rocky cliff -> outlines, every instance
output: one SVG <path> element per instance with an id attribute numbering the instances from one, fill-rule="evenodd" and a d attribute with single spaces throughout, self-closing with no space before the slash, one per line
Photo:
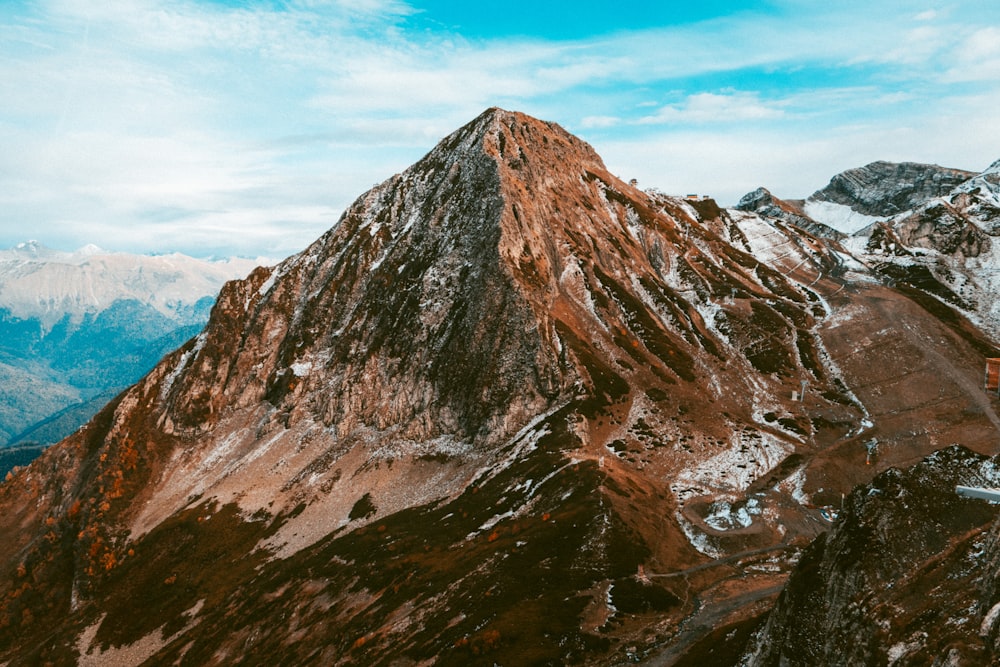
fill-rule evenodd
<path id="1" fill-rule="evenodd" d="M 809 197 L 808 202 L 826 202 L 846 206 L 859 213 L 875 217 L 889 217 L 914 208 L 933 198 L 947 194 L 959 185 L 974 176 L 974 172 L 909 162 L 897 163 L 878 161 L 859 168 L 847 170 L 833 177 L 828 185 Z"/>
<path id="2" fill-rule="evenodd" d="M 939 451 L 908 470 L 890 469 L 847 496 L 838 524 L 808 547 L 742 665 L 995 665 L 997 658 L 997 559 L 1000 543 L 996 507 L 984 501 L 959 497 L 955 485 L 996 487 L 1000 482 L 997 460 L 982 457 L 956 446 Z"/>

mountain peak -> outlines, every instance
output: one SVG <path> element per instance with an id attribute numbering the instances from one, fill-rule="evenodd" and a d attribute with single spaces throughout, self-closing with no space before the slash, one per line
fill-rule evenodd
<path id="1" fill-rule="evenodd" d="M 47 258 L 60 254 L 56 251 L 49 248 L 36 240 L 29 240 L 25 242 L 19 243 L 8 251 L 0 251 L 0 260 L 5 254 L 17 259 L 24 259 Z"/>
<path id="2" fill-rule="evenodd" d="M 612 664 L 688 646 L 700 647 L 749 631 L 806 540 L 829 526 L 831 506 L 857 481 L 948 441 L 971 439 L 982 449 L 994 446 L 996 418 L 975 372 L 986 348 L 972 332 L 928 316 L 932 309 L 849 270 L 839 249 L 782 221 L 640 190 L 611 175 L 591 148 L 556 125 L 493 107 L 442 141 L 419 162 L 361 195 L 330 230 L 301 254 L 224 286 L 205 330 L 167 358 L 80 431 L 0 486 L 0 595 L 0 659 L 72 664 L 81 654 L 112 663 L 120 647 L 149 647 L 149 663 L 239 661 L 251 648 L 256 661 L 310 664 L 390 662 Z M 763 198 L 791 216 L 798 203 Z M 703 619 L 716 619 L 711 635 L 698 640 Z"/>
<path id="3" fill-rule="evenodd" d="M 961 183 L 974 176 L 973 172 L 934 165 L 909 162 L 896 163 L 885 161 L 876 161 L 859 168 L 849 169 L 833 177 L 828 185 L 809 197 L 808 202 L 813 204 L 822 202 L 848 207 L 857 213 L 872 217 L 889 217 L 910 209 L 931 198 L 945 195 Z M 820 217 L 819 222 L 828 222 Z M 807 206 L 806 212 L 812 214 Z"/>
<path id="4" fill-rule="evenodd" d="M 593 300 L 608 300 L 604 294 L 590 295 L 601 281 L 625 296 L 635 289 L 626 275 L 640 273 L 653 282 L 683 239 L 676 225 L 697 228 L 696 211 L 675 201 L 659 201 L 612 176 L 592 148 L 557 125 L 493 107 L 447 137 L 410 168 L 368 191 L 347 208 L 338 224 L 302 254 L 223 293 L 217 311 L 232 309 L 232 321 L 208 330 L 206 347 L 221 347 L 241 329 L 260 330 L 260 339 L 285 341 L 247 349 L 239 374 L 227 369 L 223 377 L 246 385 L 231 392 L 246 393 L 246 402 L 266 400 L 295 419 L 314 419 L 347 434 L 360 425 L 399 430 L 401 436 L 422 442 L 446 433 L 475 442 L 494 442 L 509 436 L 526 422 L 600 375 L 569 359 L 566 338 L 591 346 L 595 330 L 605 331 L 608 325 L 594 315 Z M 170 418 L 177 427 L 203 427 L 206 415 L 224 410 L 224 391 L 204 392 L 212 406 L 179 402 Z M 188 396 L 218 382 L 214 361 L 176 386 Z M 680 378 L 691 377 L 691 358 L 659 347 Z M 330 389 L 328 376 L 299 377 L 294 370 L 309 366 L 336 369 L 336 389 Z M 273 368 L 269 379 L 243 373 L 252 368 Z"/>
<path id="5" fill-rule="evenodd" d="M 540 120 L 523 113 L 491 107 L 477 117 L 442 140 L 422 161 L 417 163 L 412 169 L 419 170 L 428 159 L 433 162 L 448 154 L 453 162 L 471 157 L 470 151 L 483 153 L 495 159 L 499 166 L 522 171 L 530 163 L 537 162 L 553 168 L 565 168 L 575 162 L 584 164 L 586 168 L 605 170 L 602 160 L 590 145 L 568 132 L 557 123 Z"/>

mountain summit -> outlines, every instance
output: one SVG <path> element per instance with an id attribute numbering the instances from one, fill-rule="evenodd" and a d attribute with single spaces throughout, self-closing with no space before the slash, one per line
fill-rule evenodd
<path id="1" fill-rule="evenodd" d="M 641 191 L 609 174 L 593 149 L 555 124 L 493 108 L 443 140 L 415 165 L 363 194 L 332 229 L 299 255 L 224 286 L 205 329 L 107 407 L 88 426 L 0 485 L 0 604 L 0 661 L 225 665 L 251 654 L 258 662 L 308 664 L 609 663 L 701 646 L 709 626 L 730 627 L 741 638 L 773 600 L 801 549 L 827 525 L 821 507 L 886 465 L 916 460 L 941 440 L 970 434 L 985 446 L 1000 425 L 987 399 L 965 392 L 979 380 L 977 348 L 924 310 L 866 277 L 857 280 L 825 240 L 751 212 L 721 210 L 712 200 L 687 200 Z M 910 424 L 957 407 L 976 415 L 912 438 Z M 873 467 L 862 452 L 873 436 L 883 445 Z M 926 358 L 918 348 L 924 338 L 946 341 Z M 929 377 L 937 377 L 937 401 L 923 401 Z M 887 396 L 882 371 L 903 377 Z"/>

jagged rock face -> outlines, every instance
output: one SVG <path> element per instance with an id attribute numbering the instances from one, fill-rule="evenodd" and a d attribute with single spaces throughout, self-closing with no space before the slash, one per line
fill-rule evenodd
<path id="1" fill-rule="evenodd" d="M 912 215 L 894 222 L 893 226 L 903 248 L 923 248 L 937 251 L 943 254 L 964 257 L 977 257 L 988 251 L 991 245 L 990 236 L 970 220 L 957 208 L 942 200 L 924 206 Z"/>
<path id="2" fill-rule="evenodd" d="M 992 248 L 991 238 L 1000 234 L 997 224 L 1000 218 L 1000 166 L 994 164 L 984 172 L 964 181 L 948 193 L 924 202 L 910 216 L 900 216 L 889 223 L 896 229 L 901 241 L 909 246 L 927 248 L 948 255 L 972 258 L 987 254 Z"/>
<path id="3" fill-rule="evenodd" d="M 920 273 L 923 277 L 914 284 L 964 311 L 979 326 L 996 332 L 1000 320 L 1000 305 L 995 297 L 998 285 L 995 268 L 1000 251 L 994 238 L 1000 233 L 997 223 L 1000 218 L 1000 188 L 997 184 L 996 166 L 964 181 L 947 194 L 931 198 L 907 212 L 877 223 L 846 243 L 880 273 L 897 277 L 902 273 Z"/>
<path id="4" fill-rule="evenodd" d="M 803 213 L 800 207 L 774 197 L 772 193 L 765 188 L 761 187 L 743 196 L 735 207 L 738 210 L 752 212 L 767 218 L 776 219 L 797 226 L 814 235 L 823 238 L 836 239 L 844 237 L 842 233 L 810 218 Z"/>
<path id="5" fill-rule="evenodd" d="M 826 187 L 811 195 L 810 200 L 830 202 L 843 205 L 865 215 L 880 217 L 889 217 L 914 208 L 929 199 L 945 195 L 976 174 L 966 171 L 910 162 L 896 163 L 878 161 L 856 169 L 851 169 L 834 176 Z"/>
<path id="6" fill-rule="evenodd" d="M 857 665 L 994 664 L 996 660 L 996 591 L 990 587 L 996 579 L 996 556 L 1000 534 L 996 527 L 997 509 L 984 501 L 959 497 L 954 485 L 995 487 L 1000 482 L 998 462 L 956 446 L 938 452 L 909 470 L 889 469 L 847 497 L 838 525 L 807 548 L 743 665 Z"/>
<path id="7" fill-rule="evenodd" d="M 212 427 L 228 406 L 247 407 L 265 399 L 282 414 L 312 418 L 345 434 L 359 424 L 400 429 L 403 437 L 426 439 L 446 433 L 461 437 L 502 439 L 582 382 L 598 393 L 614 394 L 617 374 L 588 364 L 595 334 L 643 365 L 666 384 L 694 380 L 697 359 L 683 349 L 686 342 L 696 343 L 696 355 L 718 355 L 718 346 L 697 308 L 668 283 L 674 274 L 703 292 L 697 298 L 788 289 L 744 272 L 757 261 L 734 255 L 735 274 L 724 276 L 698 247 L 681 248 L 681 225 L 698 230 L 696 212 L 685 211 L 677 202 L 658 202 L 613 180 L 591 148 L 551 124 L 491 112 L 448 138 L 418 164 L 357 200 L 334 230 L 269 275 L 262 271 L 222 292 L 213 321 L 176 372 L 161 420 L 169 432 Z M 715 312 L 716 319 L 741 330 L 758 326 L 736 312 Z M 761 311 L 756 320 L 768 319 L 768 336 L 782 337 L 783 315 Z M 671 332 L 649 317 L 650 300 L 680 328 Z M 237 334 L 245 341 L 237 358 L 219 352 Z M 795 359 L 776 359 L 764 371 L 795 369 Z M 629 320 L 615 332 L 607 322 Z"/>

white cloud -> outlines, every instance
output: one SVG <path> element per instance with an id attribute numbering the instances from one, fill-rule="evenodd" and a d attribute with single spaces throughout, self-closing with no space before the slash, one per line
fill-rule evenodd
<path id="1" fill-rule="evenodd" d="M 826 185 L 834 174 L 878 160 L 927 162 L 975 171 L 981 170 L 1000 157 L 1000 119 L 994 111 L 1000 104 L 1000 91 L 986 96 L 973 95 L 949 97 L 922 116 L 833 125 L 818 133 L 812 124 L 766 127 L 684 128 L 676 130 L 663 126 L 639 139 L 598 140 L 592 136 L 586 137 L 602 155 L 610 170 L 626 178 L 637 178 L 642 187 L 654 186 L 677 195 L 695 192 L 712 196 L 724 205 L 734 205 L 743 194 L 764 185 L 780 198 L 803 198 Z"/>
<path id="2" fill-rule="evenodd" d="M 995 84 L 1000 80 L 1000 27 L 990 26 L 977 30 L 963 39 L 955 49 L 952 55 L 952 65 L 945 74 L 945 80 L 952 82 L 989 81 Z"/>
<path id="3" fill-rule="evenodd" d="M 621 124 L 621 118 L 614 116 L 585 116 L 580 122 L 580 126 L 585 129 L 598 128 L 607 128 L 616 126 Z"/>
<path id="4" fill-rule="evenodd" d="M 638 122 L 642 124 L 687 123 L 725 123 L 778 118 L 784 115 L 784 111 L 776 106 L 763 103 L 757 94 L 745 92 L 735 92 L 723 94 L 706 92 L 690 95 L 681 104 L 664 106 L 653 115 L 643 117 Z"/>

